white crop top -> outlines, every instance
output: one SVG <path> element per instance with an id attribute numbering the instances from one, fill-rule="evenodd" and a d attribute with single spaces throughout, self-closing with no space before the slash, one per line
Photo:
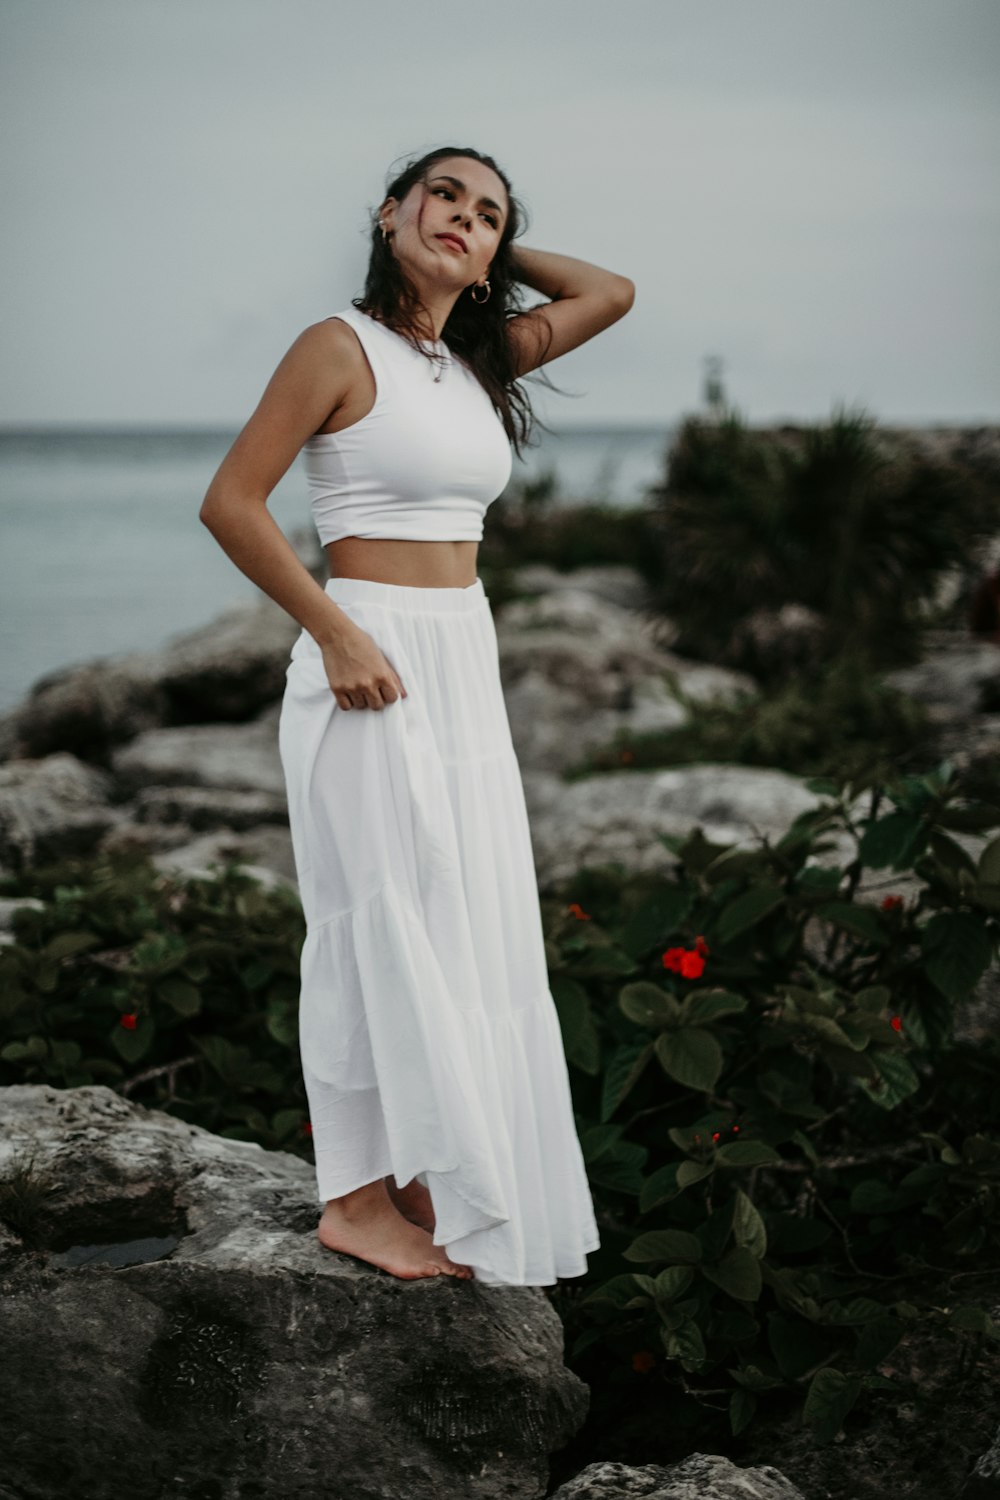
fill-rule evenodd
<path id="1" fill-rule="evenodd" d="M 377 396 L 369 414 L 337 433 L 314 434 L 302 447 L 313 515 L 321 544 L 345 537 L 422 540 L 482 540 L 484 512 L 503 490 L 512 472 L 511 448 L 500 415 L 472 370 L 440 340 L 424 342 L 449 362 L 430 361 L 396 332 L 352 306 L 336 315 L 355 330 L 374 375 Z"/>

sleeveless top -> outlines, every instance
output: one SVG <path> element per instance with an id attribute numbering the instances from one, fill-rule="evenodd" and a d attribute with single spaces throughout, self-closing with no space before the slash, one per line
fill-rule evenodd
<path id="1" fill-rule="evenodd" d="M 352 306 L 335 315 L 355 330 L 373 373 L 377 393 L 370 413 L 337 433 L 314 434 L 302 446 L 311 507 L 321 545 L 345 537 L 422 540 L 482 540 L 484 512 L 503 490 L 512 472 L 511 448 L 503 424 L 487 393 L 468 365 L 441 340 L 422 342 L 447 363 L 431 362 L 402 336 Z"/>

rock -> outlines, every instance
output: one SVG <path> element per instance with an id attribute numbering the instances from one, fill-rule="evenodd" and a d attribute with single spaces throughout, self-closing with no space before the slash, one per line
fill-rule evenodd
<path id="1" fill-rule="evenodd" d="M 611 772 L 565 784 L 526 779 L 526 798 L 530 785 L 532 841 L 540 889 L 549 890 L 572 877 L 582 866 L 619 862 L 630 871 L 668 871 L 675 857 L 659 840 L 658 834 L 686 835 L 693 825 L 701 825 L 707 839 L 721 843 L 741 843 L 754 848 L 758 832 L 779 837 L 801 811 L 816 806 L 824 799 L 809 791 L 796 777 L 774 769 L 699 763 L 665 770 Z M 842 857 L 848 848 L 846 841 L 837 849 Z"/>
<path id="2" fill-rule="evenodd" d="M 0 759 L 44 756 L 55 751 L 69 750 L 84 758 L 105 759 L 112 748 L 153 727 L 248 719 L 282 695 L 289 654 L 300 628 L 287 612 L 265 596 L 258 602 L 234 605 L 209 624 L 175 638 L 160 651 L 131 653 L 61 669 L 37 679 L 25 701 L 0 717 Z"/>
<path id="3" fill-rule="evenodd" d="M 551 595 L 564 590 L 587 593 L 597 598 L 625 608 L 642 609 L 650 603 L 650 592 L 643 578 L 632 568 L 625 565 L 613 565 L 584 567 L 562 572 L 546 564 L 536 563 L 522 566 L 514 570 L 514 585 L 518 592 Z"/>
<path id="4" fill-rule="evenodd" d="M 66 1090 L 24 1084 L 0 1090 L 0 1185 L 21 1151 L 33 1148 L 36 1168 L 54 1186 L 0 1260 L 4 1357 L 0 1365 L 0 1402 L 6 1415 L 5 1482 L 35 1500 L 86 1494 L 87 1500 L 195 1500 L 313 1500 L 320 1494 L 399 1500 L 538 1500 L 545 1492 L 549 1452 L 567 1442 L 586 1416 L 588 1387 L 563 1366 L 563 1325 L 541 1288 L 493 1286 L 446 1277 L 406 1281 L 318 1245 L 314 1169 L 296 1156 L 225 1139 L 162 1112 L 142 1108 L 102 1085 Z"/>
<path id="5" fill-rule="evenodd" d="M 0 946 L 12 943 L 16 941 L 14 930 L 14 914 L 19 910 L 26 907 L 38 911 L 44 911 L 46 903 L 40 899 L 22 896 L 14 898 L 0 898 Z"/>
<path id="6" fill-rule="evenodd" d="M 1000 1500 L 1000 1430 L 989 1448 L 979 1459 L 972 1472 L 968 1477 L 961 1492 L 960 1500 Z"/>
<path id="7" fill-rule="evenodd" d="M 112 769 L 122 788 L 136 792 L 151 786 L 215 787 L 226 792 L 236 789 L 284 796 L 285 790 L 278 748 L 275 716 L 269 713 L 247 724 L 207 724 L 148 730 L 112 753 Z"/>
<path id="8" fill-rule="evenodd" d="M 297 890 L 297 880 L 289 828 L 264 825 L 241 833 L 225 830 L 205 835 L 198 839 L 161 850 L 152 854 L 152 863 L 162 872 L 179 871 L 185 875 L 208 876 L 218 872 L 212 867 L 235 862 L 269 888 L 278 885 L 289 885 Z"/>
<path id="9" fill-rule="evenodd" d="M 753 680 L 745 674 L 685 659 L 662 647 L 663 623 L 565 583 L 559 590 L 538 599 L 509 601 L 498 614 L 497 631 L 501 677 L 511 732 L 522 770 L 565 770 L 591 751 L 607 746 L 619 732 L 641 733 L 670 730 L 688 721 L 689 711 L 671 689 L 672 682 L 694 701 L 726 700 L 754 689 Z"/>
<path id="10" fill-rule="evenodd" d="M 72 754 L 64 752 L 37 759 L 16 759 L 0 765 L 0 864 L 16 871 L 53 860 L 93 852 L 103 835 L 123 820 L 126 814 L 107 803 L 114 784 L 106 772 L 84 764 Z"/>
<path id="11" fill-rule="evenodd" d="M 972 641 L 963 635 L 939 633 L 937 646 L 929 652 L 921 662 L 885 674 L 885 681 L 924 703 L 932 720 L 948 727 L 979 714 L 1000 714 L 1000 647 L 991 641 Z"/>
<path id="12" fill-rule="evenodd" d="M 695 1453 L 679 1463 L 666 1466 L 648 1465 L 633 1467 L 619 1463 L 594 1463 L 553 1492 L 550 1500 L 805 1500 L 801 1491 L 770 1465 L 743 1470 L 724 1457 Z"/>
<path id="13" fill-rule="evenodd" d="M 145 824 L 182 824 L 192 831 L 226 828 L 232 830 L 250 829 L 263 824 L 287 825 L 287 801 L 283 791 L 232 790 L 194 786 L 152 786 L 140 791 L 132 804 L 137 822 Z"/>

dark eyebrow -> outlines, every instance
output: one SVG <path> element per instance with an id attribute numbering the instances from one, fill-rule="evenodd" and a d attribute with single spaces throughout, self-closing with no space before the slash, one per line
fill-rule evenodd
<path id="1" fill-rule="evenodd" d="M 461 191 L 465 191 L 465 184 L 458 179 L 447 174 L 440 174 L 429 180 L 434 181 L 443 180 L 449 182 L 457 189 Z M 495 201 L 487 197 L 480 197 L 479 204 L 496 210 L 503 219 L 504 211 Z"/>

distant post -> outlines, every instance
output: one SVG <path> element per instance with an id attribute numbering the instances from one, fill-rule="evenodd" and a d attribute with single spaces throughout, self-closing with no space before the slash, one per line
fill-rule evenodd
<path id="1" fill-rule="evenodd" d="M 711 416 L 718 422 L 723 418 L 726 400 L 722 379 L 723 362 L 720 356 L 710 355 L 704 358 L 705 372 L 703 390 L 703 398 Z"/>

